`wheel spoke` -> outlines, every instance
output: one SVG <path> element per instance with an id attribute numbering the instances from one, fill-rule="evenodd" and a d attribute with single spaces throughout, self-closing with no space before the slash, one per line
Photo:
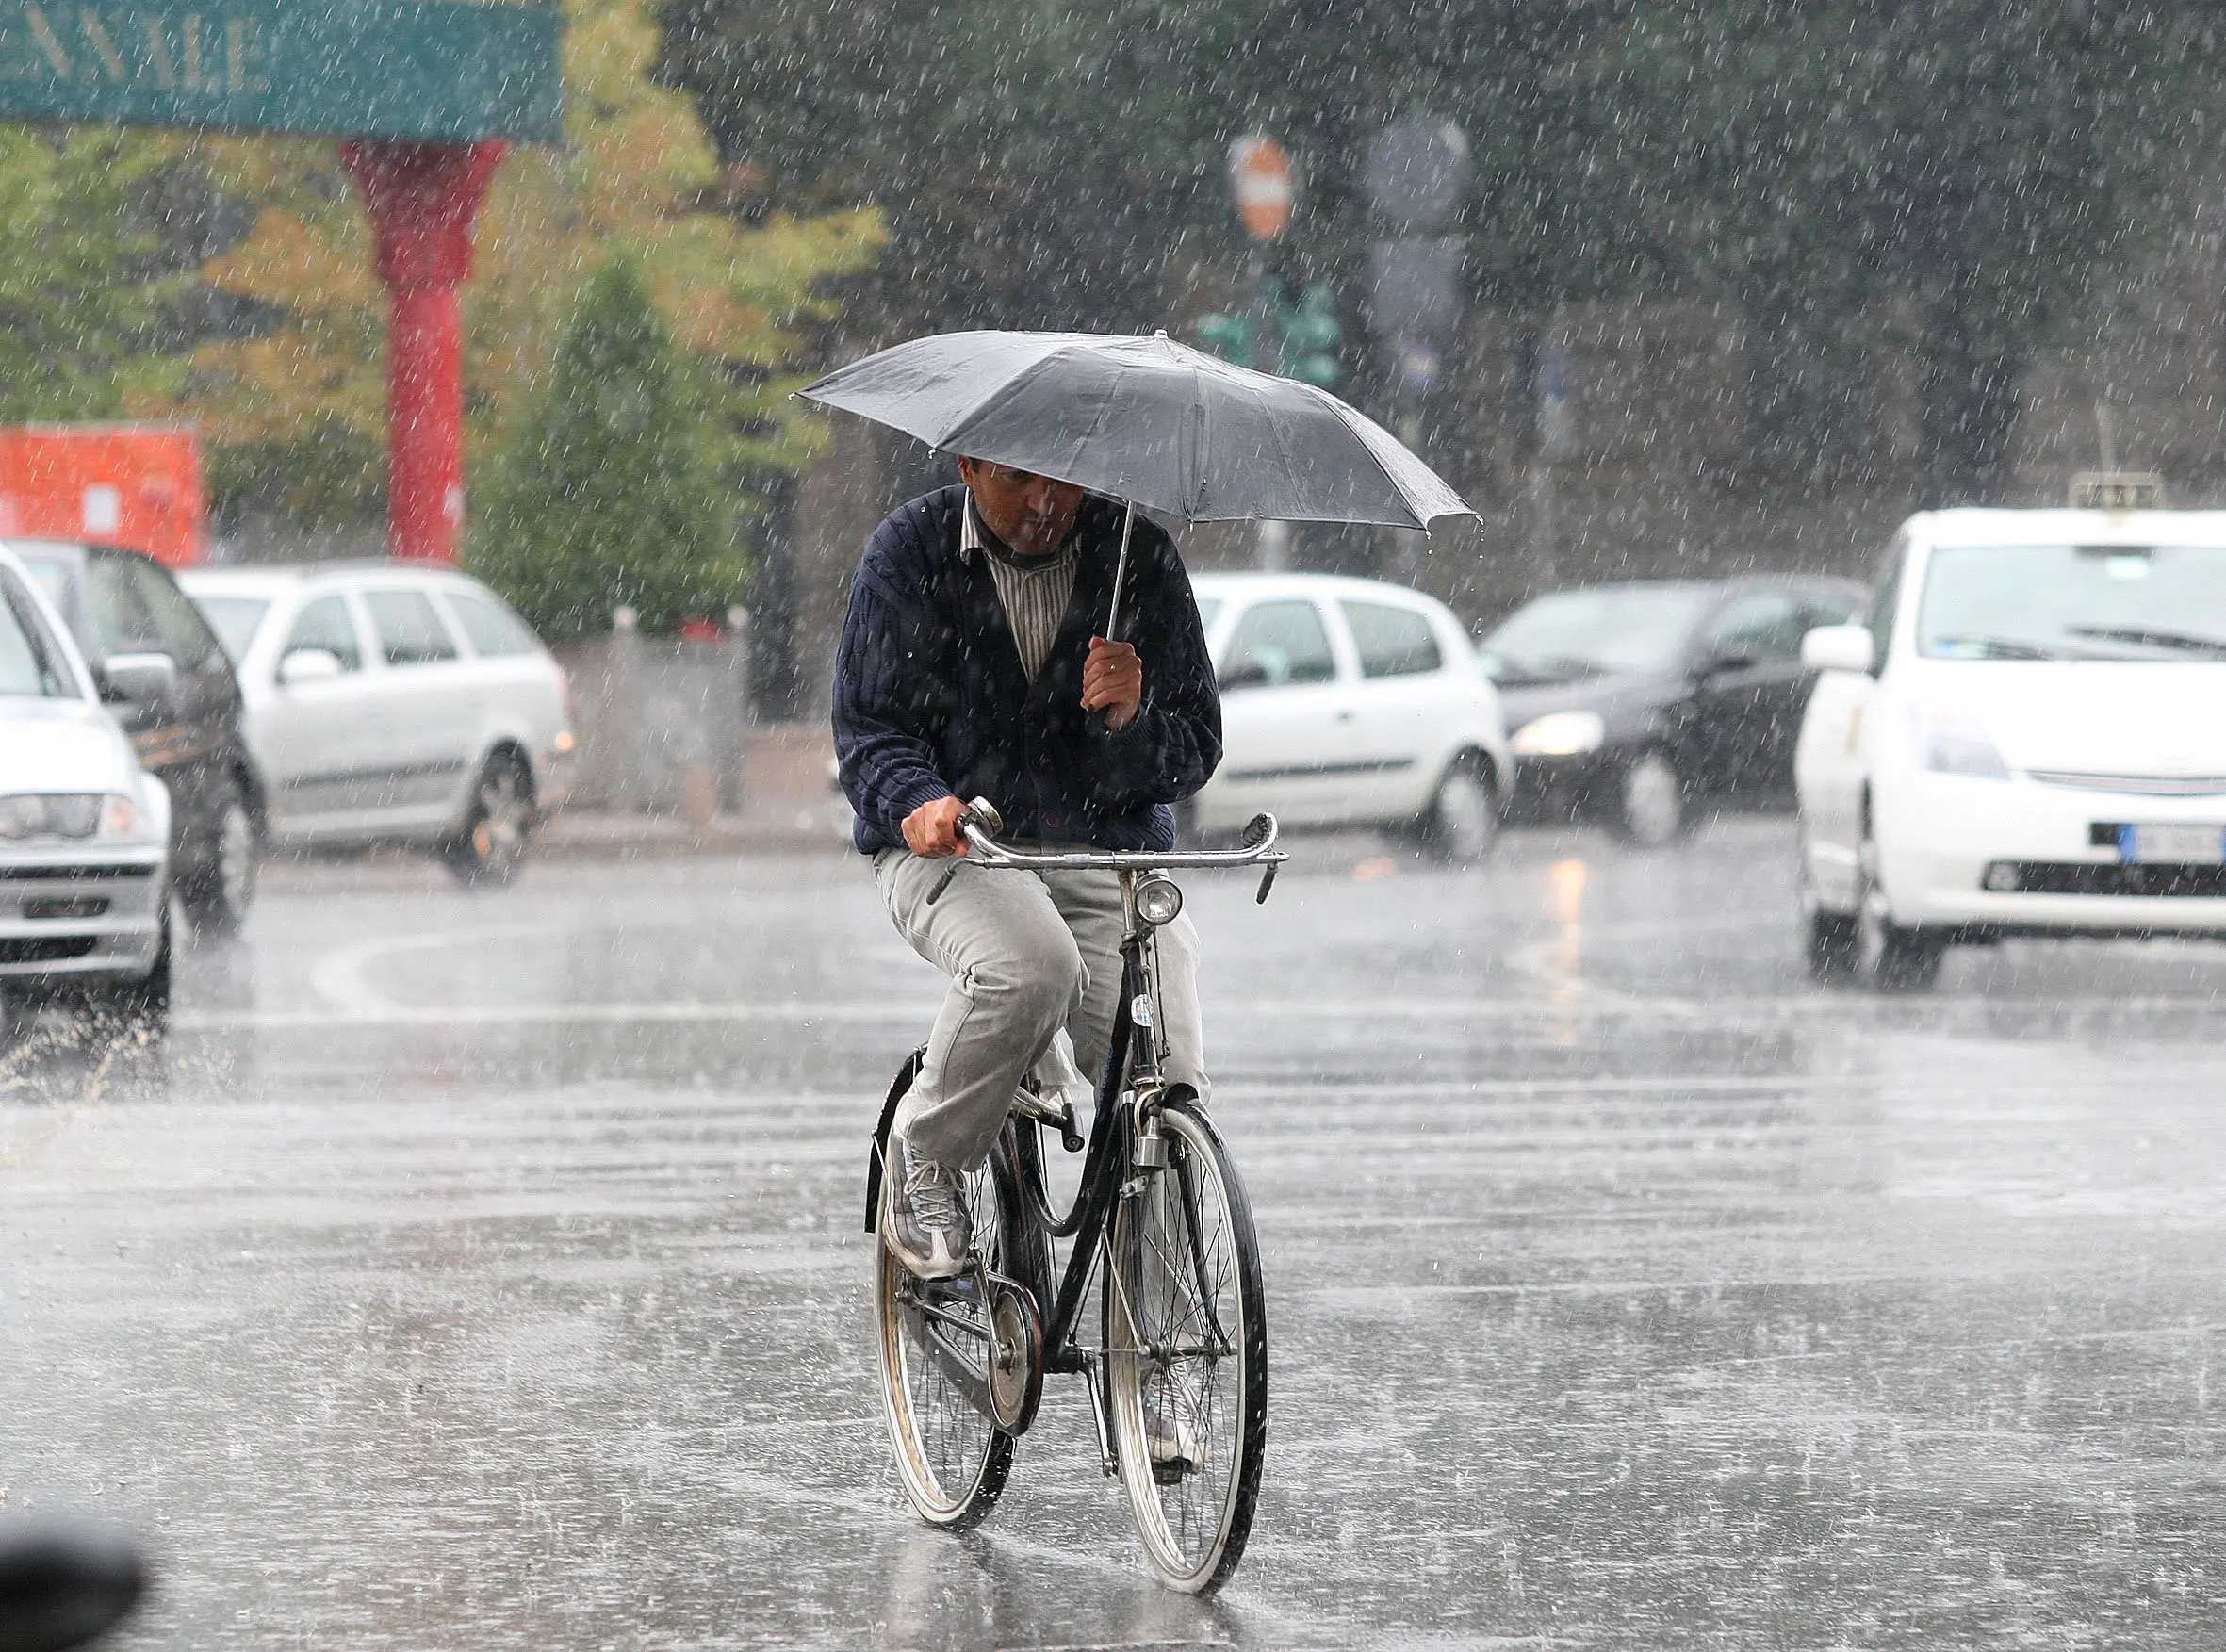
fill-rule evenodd
<path id="1" fill-rule="evenodd" d="M 1114 1386 L 1114 1419 L 1133 1509 L 1154 1568 L 1177 1588 L 1214 1587 L 1243 1550 L 1259 1468 L 1257 1420 L 1265 1406 L 1256 1262 L 1233 1175 L 1203 1124 L 1170 1111 L 1165 1120 L 1170 1161 L 1122 1210 L 1111 1259 L 1107 1357 Z"/>
<path id="2" fill-rule="evenodd" d="M 986 1300 L 961 1298 L 951 1287 L 916 1282 L 877 1242 L 876 1262 L 879 1289 L 885 1406 L 900 1475 L 917 1510 L 932 1522 L 954 1527 L 970 1525 L 987 1512 L 1002 1486 L 1012 1441 L 996 1428 L 990 1385 L 991 1339 Z M 995 1177 L 987 1167 L 968 1176 L 966 1191 L 989 1266 L 996 1265 L 1000 1226 Z"/>

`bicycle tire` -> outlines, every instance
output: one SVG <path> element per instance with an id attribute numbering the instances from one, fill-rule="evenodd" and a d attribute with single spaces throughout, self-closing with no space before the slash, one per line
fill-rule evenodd
<path id="1" fill-rule="evenodd" d="M 1106 1380 L 1116 1454 L 1147 1562 L 1164 1584 L 1187 1594 L 1211 1594 L 1234 1573 L 1249 1539 L 1264 1464 L 1267 1435 L 1267 1336 L 1262 1273 L 1249 1202 L 1228 1152 L 1203 1113 L 1189 1103 L 1169 1102 L 1158 1112 L 1170 1162 L 1117 1205 L 1107 1253 L 1104 1292 Z M 1191 1465 L 1179 1473 L 1154 1464 L 1148 1412 L 1165 1430 L 1170 1415 Z"/>
<path id="2" fill-rule="evenodd" d="M 876 1233 L 874 1271 L 875 1314 L 884 1415 L 900 1481 L 915 1512 L 929 1525 L 952 1531 L 969 1529 L 990 1513 L 1008 1479 L 1016 1440 L 994 1423 L 986 1406 L 969 1398 L 964 1382 L 966 1336 L 951 1332 L 939 1344 L 937 1328 L 917 1308 L 918 1284 Z M 989 1162 L 967 1177 L 979 1249 L 990 1270 L 998 1270 L 1016 1192 L 1002 1142 Z M 964 1317 L 964 1301 L 938 1304 Z M 986 1319 L 986 1304 L 975 1304 L 975 1316 Z"/>

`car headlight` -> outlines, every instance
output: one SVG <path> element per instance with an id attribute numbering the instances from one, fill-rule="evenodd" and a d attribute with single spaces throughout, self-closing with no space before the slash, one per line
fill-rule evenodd
<path id="1" fill-rule="evenodd" d="M 1598 751 L 1605 739 L 1605 724 L 1602 715 L 1590 710 L 1548 713 L 1524 724 L 1511 739 L 1511 750 L 1521 756 L 1570 756 Z"/>
<path id="2" fill-rule="evenodd" d="M 1919 705 L 1912 710 L 1917 760 L 1921 767 L 1932 772 L 1997 779 L 2010 778 L 2010 767 L 1975 716 L 1958 707 Z"/>
<path id="3" fill-rule="evenodd" d="M 80 839 L 109 835 L 107 806 L 130 800 L 93 793 L 29 793 L 0 796 L 0 840 L 18 841 L 47 837 Z"/>
<path id="4" fill-rule="evenodd" d="M 108 794 L 102 798 L 98 836 L 104 840 L 145 840 L 153 835 L 148 812 L 140 803 L 127 795 Z"/>

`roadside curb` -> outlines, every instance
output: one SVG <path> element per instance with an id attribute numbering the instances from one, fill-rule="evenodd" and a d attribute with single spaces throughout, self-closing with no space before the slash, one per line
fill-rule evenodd
<path id="1" fill-rule="evenodd" d="M 850 844 L 835 828 L 825 806 L 782 811 L 754 810 L 736 816 L 718 816 L 698 825 L 678 817 L 597 811 L 561 811 L 546 820 L 533 835 L 532 854 L 556 859 L 622 860 L 760 853 L 848 853 Z"/>

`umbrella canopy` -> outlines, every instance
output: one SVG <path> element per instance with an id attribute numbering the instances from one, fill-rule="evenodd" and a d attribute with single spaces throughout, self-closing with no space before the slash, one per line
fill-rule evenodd
<path id="1" fill-rule="evenodd" d="M 1238 368 L 1157 334 L 1147 336 L 979 331 L 933 335 L 885 350 L 824 377 L 798 394 L 891 426 L 943 450 L 1059 479 L 1193 521 L 1260 519 L 1367 524 L 1425 529 L 1436 518 L 1475 514 L 1431 468 L 1384 430 L 1329 393 L 1290 380 Z"/>

